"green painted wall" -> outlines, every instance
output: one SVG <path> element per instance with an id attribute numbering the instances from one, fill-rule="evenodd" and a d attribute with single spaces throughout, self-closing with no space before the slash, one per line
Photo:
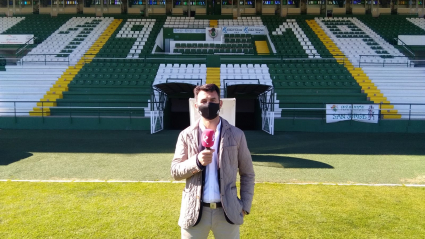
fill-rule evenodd
<path id="1" fill-rule="evenodd" d="M 42 130 L 58 129 L 81 130 L 150 130 L 150 118 L 80 118 L 38 117 L 0 117 L 0 129 L 35 129 Z M 425 121 L 421 120 L 382 120 L 377 124 L 364 123 L 353 121 L 346 121 L 327 124 L 325 120 L 315 119 L 314 120 L 302 119 L 293 120 L 291 119 L 275 119 L 275 131 L 304 132 L 389 132 L 412 133 L 425 133 Z M 258 114 L 257 123 L 257 128 L 261 128 L 261 116 Z M 169 125 L 169 116 L 165 114 L 165 126 Z"/>
<path id="2" fill-rule="evenodd" d="M 199 34 L 196 33 L 190 34 L 173 33 L 173 29 L 171 28 L 164 28 L 163 30 L 163 34 L 164 42 L 165 44 L 165 39 L 172 39 L 178 41 L 204 41 L 206 40 L 205 35 L 205 33 Z"/>
<path id="3" fill-rule="evenodd" d="M 377 124 L 365 123 L 354 121 L 344 121 L 335 123 L 331 123 L 327 124 L 325 120 L 315 119 L 317 120 L 299 119 L 295 120 L 289 119 L 275 119 L 275 131 L 289 131 L 312 132 L 393 132 L 416 133 L 425 133 L 425 121 L 421 120 L 380 120 Z"/>
<path id="4" fill-rule="evenodd" d="M 57 129 L 100 130 L 150 130 L 150 118 L 81 118 L 75 117 L 71 118 L 65 117 L 64 118 L 54 117 L 1 117 L 0 120 L 0 129 Z"/>

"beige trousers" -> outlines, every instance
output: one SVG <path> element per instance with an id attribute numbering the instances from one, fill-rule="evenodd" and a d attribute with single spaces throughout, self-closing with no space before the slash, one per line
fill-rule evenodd
<path id="1" fill-rule="evenodd" d="M 208 207 L 203 207 L 201 221 L 195 226 L 187 229 L 181 228 L 181 238 L 184 239 L 194 238 L 195 239 L 201 238 L 202 239 L 208 237 L 210 230 L 212 231 L 216 239 L 240 239 L 239 229 L 239 225 L 236 225 L 228 223 L 224 215 L 223 208 L 212 209 Z"/>

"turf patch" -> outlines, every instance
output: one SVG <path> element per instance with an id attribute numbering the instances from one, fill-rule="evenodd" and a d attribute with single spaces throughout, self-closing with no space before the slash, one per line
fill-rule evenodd
<path id="1" fill-rule="evenodd" d="M 163 184 L 143 183 L 40 183 L 18 182 L 0 182 L 0 209 L 0 238 L 174 238 L 179 238 L 180 230 L 177 224 L 180 209 L 181 195 L 184 185 L 167 183 Z M 241 238 L 421 238 L 425 233 L 425 222 L 422 217 L 425 213 L 425 188 L 307 185 L 266 184 L 256 184 L 254 199 L 251 214 L 245 218 L 245 223 L 241 228 Z"/>

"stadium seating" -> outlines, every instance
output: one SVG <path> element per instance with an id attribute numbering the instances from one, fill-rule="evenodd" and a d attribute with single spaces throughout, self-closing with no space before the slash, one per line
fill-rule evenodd
<path id="1" fill-rule="evenodd" d="M 239 17 L 236 19 L 219 19 L 218 22 L 218 27 L 227 26 L 263 26 L 263 23 L 261 17 Z"/>
<path id="2" fill-rule="evenodd" d="M 261 64 L 222 64 L 220 67 L 220 77 L 221 85 L 225 85 L 230 86 L 228 85 L 243 84 L 261 84 L 268 85 L 272 86 L 272 81 L 270 77 L 268 65 L 264 64 L 260 65 Z M 244 79 L 244 81 L 241 80 Z M 223 81 L 226 80 L 226 82 Z"/>
<path id="3" fill-rule="evenodd" d="M 0 17 L 0 34 L 1 34 L 21 21 L 25 19 L 24 17 Z"/>
<path id="4" fill-rule="evenodd" d="M 340 64 L 335 60 L 290 60 L 286 63 L 280 64 L 269 64 L 269 69 L 279 104 L 279 108 L 287 108 L 282 111 L 282 117 L 297 117 L 320 118 L 324 117 L 324 112 L 311 110 L 307 111 L 290 110 L 290 108 L 323 108 L 325 103 L 371 103 L 367 98 L 366 94 L 361 92 L 361 88 L 344 66 Z"/>
<path id="5" fill-rule="evenodd" d="M 425 19 L 421 18 L 407 18 L 406 20 L 410 21 L 412 23 L 422 29 L 425 30 Z"/>
<path id="6" fill-rule="evenodd" d="M 329 51 L 323 43 L 318 37 L 311 27 L 307 24 L 306 19 L 305 17 L 297 17 L 299 18 L 295 18 L 298 24 L 298 25 L 303 31 L 307 38 L 311 43 L 311 46 L 313 46 L 313 49 L 310 49 L 312 54 L 313 54 L 314 58 L 328 57 L 332 55 L 330 53 Z M 317 52 L 317 56 L 316 54 L 314 50 L 318 51 Z"/>
<path id="7" fill-rule="evenodd" d="M 148 117 L 150 110 L 148 102 L 154 93 L 152 86 L 168 82 L 178 82 L 192 84 L 206 83 L 208 78 L 211 83 L 210 65 L 191 61 L 179 62 L 180 56 L 171 56 L 173 64 L 168 64 L 167 55 L 152 59 L 148 57 L 156 51 L 156 38 L 162 27 L 179 28 L 203 28 L 213 26 L 266 26 L 270 38 L 246 34 L 223 34 L 223 42 L 218 43 L 188 42 L 177 42 L 172 50 L 179 54 L 237 54 L 237 56 L 221 56 L 221 66 L 213 69 L 214 75 L 222 90 L 227 86 L 238 84 L 262 84 L 274 86 L 275 100 L 280 103 L 275 108 L 275 117 L 324 118 L 324 112 L 311 109 L 323 108 L 325 103 L 360 103 L 387 102 L 395 103 L 394 109 L 404 114 L 410 110 L 396 103 L 412 103 L 425 104 L 422 94 L 424 89 L 423 70 L 393 65 L 410 63 L 408 59 L 393 46 L 392 37 L 396 34 L 424 34 L 424 20 L 397 16 L 386 22 L 387 16 L 383 16 L 374 21 L 368 16 L 326 18 L 310 16 L 292 16 L 284 19 L 277 16 L 243 17 L 213 21 L 186 17 L 160 17 L 146 18 L 123 16 L 121 22 L 108 40 L 93 53 L 89 49 L 113 20 L 112 17 L 94 18 L 71 15 L 55 18 L 30 15 L 24 18 L 0 18 L 0 31 L 13 34 L 24 33 L 40 36 L 36 46 L 20 61 L 23 65 L 13 67 L 5 66 L 5 60 L 0 60 L 0 100 L 9 100 L 19 102 L 18 112 L 26 116 L 36 103 L 25 104 L 21 101 L 39 101 L 42 97 L 55 89 L 51 88 L 61 77 L 68 65 L 75 66 L 76 75 L 56 101 L 56 107 L 50 107 L 50 115 L 95 116 L 130 116 Z M 284 56 L 276 64 L 249 64 L 256 56 L 249 58 L 241 55 L 256 55 L 254 43 L 260 41 L 269 44 L 276 54 Z M 373 84 L 382 91 L 374 95 L 380 99 L 375 101 L 365 87 Z M 1 111 L 11 113 L 17 107 L 10 104 L 0 103 Z M 94 60 L 80 61 L 87 54 L 96 54 Z M 414 106 L 412 112 L 425 111 L 422 106 Z M 332 40 L 334 49 L 342 55 L 337 56 L 328 45 Z M 375 67 L 382 62 L 390 63 L 390 67 Z M 301 112 L 292 108 L 310 108 Z M 391 24 L 395 24 L 393 30 L 387 30 Z M 321 37 L 316 29 L 324 30 Z M 130 111 L 125 107 L 139 107 Z M 35 23 L 34 18 L 45 25 Z M 338 57 L 346 57 L 344 63 Z M 70 78 L 60 84 L 68 84 Z M 412 115 L 419 118 L 425 116 Z"/>
<path id="8" fill-rule="evenodd" d="M 143 116 L 146 109 L 152 93 L 152 84 L 155 78 L 159 65 L 157 64 L 144 63 L 140 60 L 109 59 L 95 59 L 90 63 L 85 65 L 68 86 L 69 90 L 63 93 L 63 99 L 57 99 L 57 107 L 50 108 L 50 115 L 67 115 L 71 114 L 75 116 L 100 116 L 104 115 L 111 116 Z M 125 107 L 140 107 L 139 109 L 127 110 Z M 92 108 L 94 107 L 108 107 L 105 109 Z M 113 107 L 124 107 L 118 109 Z M 67 108 L 72 106 L 72 109 Z"/>
<path id="9" fill-rule="evenodd" d="M 384 62 L 398 64 L 405 64 L 408 62 L 408 58 L 403 58 L 404 55 L 373 31 L 356 18 L 351 18 L 346 17 L 342 18 L 334 18 L 330 19 L 322 18 L 315 18 L 316 22 L 320 25 L 325 32 L 354 65 L 358 65 L 360 63 L 382 63 Z M 394 58 L 395 56 L 399 58 Z"/>
<path id="10" fill-rule="evenodd" d="M 159 19 L 129 19 L 122 22 L 117 32 L 115 32 L 107 43 L 102 48 L 97 56 L 103 58 L 143 58 L 145 54 L 150 54 L 154 49 L 156 37 L 163 25 L 163 20 Z"/>
<path id="11" fill-rule="evenodd" d="M 190 84 L 196 85 L 201 83 L 198 81 L 193 81 L 201 79 L 204 85 L 206 81 L 206 77 L 207 69 L 205 64 L 160 64 L 158 71 L 155 77 L 154 85 L 165 83 L 170 82 L 178 82 Z"/>
<path id="12" fill-rule="evenodd" d="M 389 43 L 394 44 L 398 44 L 394 39 L 398 37 L 398 35 L 424 35 L 425 33 L 424 29 L 422 29 L 408 21 L 405 16 L 383 15 L 378 18 L 374 18 L 371 16 L 355 16 L 362 22 L 369 27 L 381 37 Z"/>
<path id="13" fill-rule="evenodd" d="M 54 19 L 48 15 L 26 15 L 25 18 L 18 23 L 11 27 L 6 30 L 3 34 L 32 34 L 37 38 L 34 42 L 35 45 L 42 43 L 46 39 L 61 26 L 70 19 L 74 15 L 60 15 Z M 17 45 L 0 45 L 0 48 L 20 47 L 20 45 L 16 46 Z"/>
<path id="14" fill-rule="evenodd" d="M 172 17 L 168 16 L 164 24 L 164 27 L 169 28 L 203 28 L 211 26 L 209 20 L 203 19 L 196 19 L 193 17 Z"/>
<path id="15" fill-rule="evenodd" d="M 164 27 L 173 28 L 197 28 L 214 27 L 210 25 L 210 20 L 202 19 L 196 19 L 193 17 L 174 17 L 168 16 L 165 22 Z M 263 25 L 262 21 L 260 17 L 239 17 L 236 19 L 219 19 L 217 22 L 218 25 L 215 27 L 229 26 L 261 26 Z"/>
<path id="16" fill-rule="evenodd" d="M 394 109 L 398 110 L 398 112 L 402 114 L 401 117 L 405 119 L 411 118 L 416 119 L 425 117 L 425 77 L 424 79 L 425 70 L 421 67 L 363 67 L 364 71 L 390 102 L 394 103 Z M 423 105 L 416 105 L 421 104 Z"/>
<path id="17" fill-rule="evenodd" d="M 284 57 L 303 58 L 310 58 L 319 57 L 318 53 L 305 33 L 302 28 L 301 29 L 295 19 L 288 19 L 285 22 L 279 23 L 275 20 L 268 18 L 264 18 L 266 23 L 268 24 L 267 29 L 272 33 L 270 37 L 275 48 L 277 54 L 284 55 Z"/>
<path id="18" fill-rule="evenodd" d="M 10 101 L 8 102 L 0 102 L 0 115 L 5 116 L 14 116 L 16 111 L 16 115 L 24 115 L 28 116 L 28 112 L 32 110 L 36 106 L 36 102 L 40 100 L 43 96 L 53 85 L 66 69 L 66 66 L 54 66 L 50 65 L 46 66 L 29 66 L 6 66 L 6 71 L 0 71 L 0 101 Z"/>
<path id="19" fill-rule="evenodd" d="M 251 39 L 247 40 L 248 38 L 245 36 L 242 38 L 236 38 L 232 36 L 234 41 L 239 43 L 226 43 L 222 44 L 208 43 L 176 43 L 173 53 L 190 54 L 216 54 L 220 53 L 221 54 L 225 53 L 230 54 L 254 54 L 254 46 Z M 244 43 L 242 43 L 242 39 L 245 39 Z M 236 34 L 238 35 L 246 35 L 244 34 Z M 234 34 L 228 34 L 231 35 L 236 35 Z M 238 41 L 235 40 L 238 39 Z M 227 39 L 229 38 L 224 38 Z"/>
<path id="20" fill-rule="evenodd" d="M 29 62 L 34 63 L 45 64 L 45 61 L 50 62 L 52 64 L 75 65 L 87 51 L 114 19 L 110 18 L 106 18 L 82 17 L 78 18 L 74 17 L 60 27 L 49 37 L 45 41 L 34 48 L 24 57 L 22 58 L 22 62 L 29 63 Z"/>

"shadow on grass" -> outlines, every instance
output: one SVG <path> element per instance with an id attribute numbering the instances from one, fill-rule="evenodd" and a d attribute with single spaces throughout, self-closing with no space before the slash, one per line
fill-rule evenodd
<path id="1" fill-rule="evenodd" d="M 142 154 L 173 154 L 180 131 L 174 130 L 167 130 L 152 135 L 146 131 L 137 131 L 57 130 L 0 130 L 0 157 L 2 165 L 9 164 L 31 156 L 28 152 L 71 153 Z M 425 140 L 425 134 L 387 133 L 315 133 L 287 132 L 276 132 L 274 136 L 269 135 L 261 131 L 245 131 L 249 149 L 253 155 L 305 154 L 382 155 L 425 155 L 425 148 L 423 144 Z M 260 157 L 257 162 L 272 162 L 276 164 L 283 163 L 282 167 L 292 167 L 289 165 L 297 165 L 304 168 L 315 167 L 322 167 L 318 161 L 316 164 L 299 161 L 307 159 L 284 158 L 269 159 L 265 160 Z"/>
<path id="2" fill-rule="evenodd" d="M 32 156 L 33 154 L 28 152 L 18 151 L 11 151 L 3 152 L 5 151 L 0 151 L 0 166 L 4 165 L 2 166 L 8 165 L 15 162 Z"/>
<path id="3" fill-rule="evenodd" d="M 282 168 L 315 168 L 330 169 L 334 169 L 334 167 L 328 164 L 312 160 L 304 159 L 300 158 L 280 156 L 268 155 L 252 155 L 253 163 L 254 165 L 259 166 L 271 167 Z"/>

